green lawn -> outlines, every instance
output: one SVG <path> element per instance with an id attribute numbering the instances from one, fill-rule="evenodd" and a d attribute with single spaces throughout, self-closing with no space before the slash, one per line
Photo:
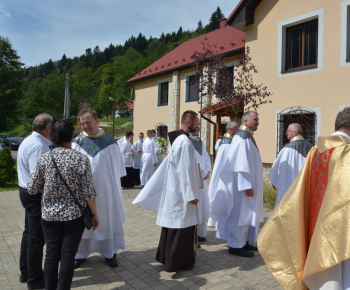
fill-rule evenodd
<path id="1" fill-rule="evenodd" d="M 28 136 L 31 132 L 31 125 L 30 127 L 28 123 L 26 127 L 24 123 L 25 122 L 16 123 L 18 122 L 11 122 L 8 124 L 8 128 L 7 131 L 2 131 L 1 134 L 4 134 L 10 136 L 19 136 L 24 137 Z"/>
<path id="2" fill-rule="evenodd" d="M 115 126 L 120 126 L 128 122 L 133 122 L 133 118 L 116 118 L 115 121 Z M 112 123 L 113 121 L 113 119 L 109 118 L 111 119 L 100 119 L 100 122 L 108 122 Z"/>

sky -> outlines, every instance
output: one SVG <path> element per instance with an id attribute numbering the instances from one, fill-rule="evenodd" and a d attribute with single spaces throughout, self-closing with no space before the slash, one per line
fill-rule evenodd
<path id="1" fill-rule="evenodd" d="M 0 35 L 8 38 L 20 57 L 22 62 L 27 66 L 34 66 L 46 62 L 50 59 L 56 61 L 62 58 L 63 54 L 70 58 L 84 54 L 87 47 L 92 49 L 98 45 L 101 51 L 111 43 L 115 45 L 122 44 L 132 35 L 137 36 L 140 32 L 147 37 L 159 38 L 162 33 L 170 33 L 178 30 L 181 25 L 184 30 L 195 30 L 200 19 L 205 27 L 211 15 L 219 5 L 223 14 L 228 17 L 236 6 L 239 0 L 180 0 L 173 1 L 167 0 L 39 0 L 0 0 Z"/>

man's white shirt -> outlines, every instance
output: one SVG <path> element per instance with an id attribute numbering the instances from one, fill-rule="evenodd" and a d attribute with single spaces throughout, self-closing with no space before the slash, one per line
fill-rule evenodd
<path id="1" fill-rule="evenodd" d="M 34 131 L 33 131 L 31 135 L 24 139 L 19 147 L 17 157 L 18 182 L 19 186 L 26 189 L 31 176 L 34 171 L 35 166 L 41 155 L 51 150 L 52 142 L 42 135 Z"/>

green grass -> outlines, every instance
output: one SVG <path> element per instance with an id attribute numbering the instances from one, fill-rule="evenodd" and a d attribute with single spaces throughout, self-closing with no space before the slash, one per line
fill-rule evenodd
<path id="1" fill-rule="evenodd" d="M 120 126 L 128 122 L 133 122 L 133 118 L 116 118 L 115 121 L 115 126 Z M 113 121 L 113 119 L 111 118 L 109 119 L 99 119 L 100 122 L 108 122 L 112 123 Z"/>
<path id="2" fill-rule="evenodd" d="M 0 192 L 5 191 L 19 190 L 18 181 L 18 179 L 17 176 L 15 182 L 9 183 L 7 183 L 6 187 L 0 187 Z M 17 172 L 17 162 L 14 166 Z"/>
<path id="3" fill-rule="evenodd" d="M 274 208 L 277 196 L 277 191 L 275 190 L 274 189 L 269 181 L 264 181 L 263 188 L 263 196 L 264 206 L 269 210 L 273 210 Z"/>
<path id="4" fill-rule="evenodd" d="M 2 131 L 1 134 L 4 134 L 10 136 L 19 136 L 24 137 L 28 136 L 31 132 L 31 126 L 25 126 L 25 123 L 23 122 L 10 122 L 7 127 L 7 131 Z"/>
<path id="5" fill-rule="evenodd" d="M 124 136 L 127 131 L 133 131 L 133 124 L 131 124 L 124 127 L 118 126 L 115 125 L 114 132 L 114 137 L 120 136 Z M 106 133 L 112 136 L 113 134 L 113 127 L 111 126 L 105 126 L 103 127 L 102 127 Z M 81 126 L 75 126 L 75 133 L 80 134 L 81 130 Z"/>

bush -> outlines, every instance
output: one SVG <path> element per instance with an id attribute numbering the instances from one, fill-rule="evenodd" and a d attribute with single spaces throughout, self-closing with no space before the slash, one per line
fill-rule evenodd
<path id="1" fill-rule="evenodd" d="M 273 210 L 274 208 L 277 196 L 277 191 L 274 189 L 269 181 L 264 180 L 263 189 L 263 199 L 264 203 L 268 208 L 269 209 Z"/>
<path id="2" fill-rule="evenodd" d="M 6 147 L 4 147 L 0 152 L 0 187 L 6 187 L 7 183 L 10 182 L 14 182 L 17 178 L 17 172 L 15 168 L 14 169 L 15 162 L 12 158 L 10 149 Z"/>

